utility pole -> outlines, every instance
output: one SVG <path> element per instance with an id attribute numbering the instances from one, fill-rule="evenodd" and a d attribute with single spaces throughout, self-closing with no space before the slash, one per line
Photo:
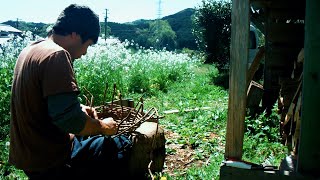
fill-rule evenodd
<path id="1" fill-rule="evenodd" d="M 105 23 L 104 27 L 105 25 L 105 40 L 106 42 L 107 34 L 107 23 L 108 13 L 108 9 L 106 9 Z"/>
<path id="2" fill-rule="evenodd" d="M 17 17 L 16 22 L 16 27 L 18 30 L 19 26 L 19 19 Z"/>
<path id="3" fill-rule="evenodd" d="M 162 10 L 161 7 L 161 2 L 162 4 L 161 0 L 158 0 L 158 11 L 157 26 L 157 33 L 160 33 L 160 25 L 161 11 Z M 160 48 L 161 44 L 161 40 L 159 39 L 156 43 L 155 47 L 158 49 Z"/>
<path id="4" fill-rule="evenodd" d="M 16 18 L 15 26 L 16 25 L 15 27 L 18 29 L 19 29 L 19 23 L 21 22 L 18 22 L 22 20 L 23 19 Z"/>

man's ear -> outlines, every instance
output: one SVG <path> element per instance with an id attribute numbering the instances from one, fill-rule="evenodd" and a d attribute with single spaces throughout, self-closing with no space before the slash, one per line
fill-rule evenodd
<path id="1" fill-rule="evenodd" d="M 72 32 L 71 34 L 71 38 L 74 39 L 81 38 L 80 35 L 75 32 Z"/>

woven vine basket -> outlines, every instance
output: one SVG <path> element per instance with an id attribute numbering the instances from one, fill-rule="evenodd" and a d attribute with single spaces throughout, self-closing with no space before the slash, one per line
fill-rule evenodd
<path id="1" fill-rule="evenodd" d="M 131 133 L 135 131 L 143 122 L 154 122 L 158 123 L 159 118 L 161 118 L 158 114 L 156 109 L 152 107 L 149 111 L 145 112 L 143 109 L 143 104 L 139 103 L 136 107 L 129 107 L 134 105 L 129 102 L 128 104 L 128 100 L 122 100 L 122 101 L 121 105 L 119 105 L 119 101 L 116 101 L 111 104 L 95 107 L 99 119 L 103 119 L 106 118 L 111 117 L 117 122 L 118 128 L 117 135 L 127 133 Z M 131 106 L 124 106 L 126 105 L 130 105 Z"/>

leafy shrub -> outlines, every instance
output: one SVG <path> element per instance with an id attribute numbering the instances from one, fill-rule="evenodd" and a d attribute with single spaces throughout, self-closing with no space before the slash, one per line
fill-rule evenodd
<path id="1" fill-rule="evenodd" d="M 14 65 L 12 60 L 10 59 L 4 59 L 3 56 L 0 60 L 2 62 L 0 66 L 0 91 L 1 95 L 0 96 L 0 139 L 4 139 L 8 133 L 9 132 L 10 116 L 10 104 L 11 88 L 11 84 L 13 72 L 12 72 Z"/>
<path id="2" fill-rule="evenodd" d="M 277 113 L 276 106 L 275 106 L 270 116 L 266 116 L 266 112 L 264 112 L 257 117 L 256 119 L 246 118 L 246 131 L 248 134 L 253 136 L 257 138 L 266 137 L 269 142 L 280 142 L 280 128 L 279 130 L 280 124 L 280 117 Z"/>
<path id="3" fill-rule="evenodd" d="M 217 86 L 219 86 L 225 89 L 228 89 L 229 87 L 229 73 L 228 69 L 220 69 L 220 71 L 218 70 L 214 64 L 213 63 L 212 68 L 210 75 L 209 75 L 213 84 Z"/>
<path id="4" fill-rule="evenodd" d="M 231 34 L 231 1 L 223 1 L 207 0 L 203 0 L 202 5 L 197 8 L 193 21 L 194 25 L 193 33 L 195 34 L 199 48 L 207 53 L 206 63 L 217 63 L 218 69 L 222 68 L 229 63 L 230 46 Z"/>
<path id="5" fill-rule="evenodd" d="M 275 165 L 275 166 L 279 165 L 281 159 L 285 156 L 288 151 L 286 147 L 282 144 L 281 144 L 279 124 L 281 119 L 277 113 L 277 108 L 275 105 L 270 116 L 266 116 L 265 112 L 260 115 L 256 118 L 246 118 L 245 123 L 245 128 L 246 132 L 245 133 L 243 150 L 244 150 L 243 158 L 246 160 L 257 163 L 262 163 L 270 165 Z"/>

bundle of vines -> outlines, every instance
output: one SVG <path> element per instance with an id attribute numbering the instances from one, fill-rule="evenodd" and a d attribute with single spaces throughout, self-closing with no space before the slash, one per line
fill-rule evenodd
<path id="1" fill-rule="evenodd" d="M 160 116 L 159 116 L 156 108 L 154 108 L 154 107 L 147 111 L 144 111 L 143 107 L 143 103 L 139 102 L 140 103 L 137 103 L 136 107 L 130 107 L 122 105 L 122 102 L 129 101 L 131 100 L 118 100 L 120 101 L 112 102 L 111 104 L 99 106 L 95 108 L 97 111 L 99 120 L 100 119 L 108 118 L 110 117 L 114 119 L 117 123 L 118 130 L 116 134 L 118 135 L 128 133 L 126 134 L 134 133 L 135 131 L 142 123 L 147 122 L 154 122 L 158 124 L 158 123 Z"/>

